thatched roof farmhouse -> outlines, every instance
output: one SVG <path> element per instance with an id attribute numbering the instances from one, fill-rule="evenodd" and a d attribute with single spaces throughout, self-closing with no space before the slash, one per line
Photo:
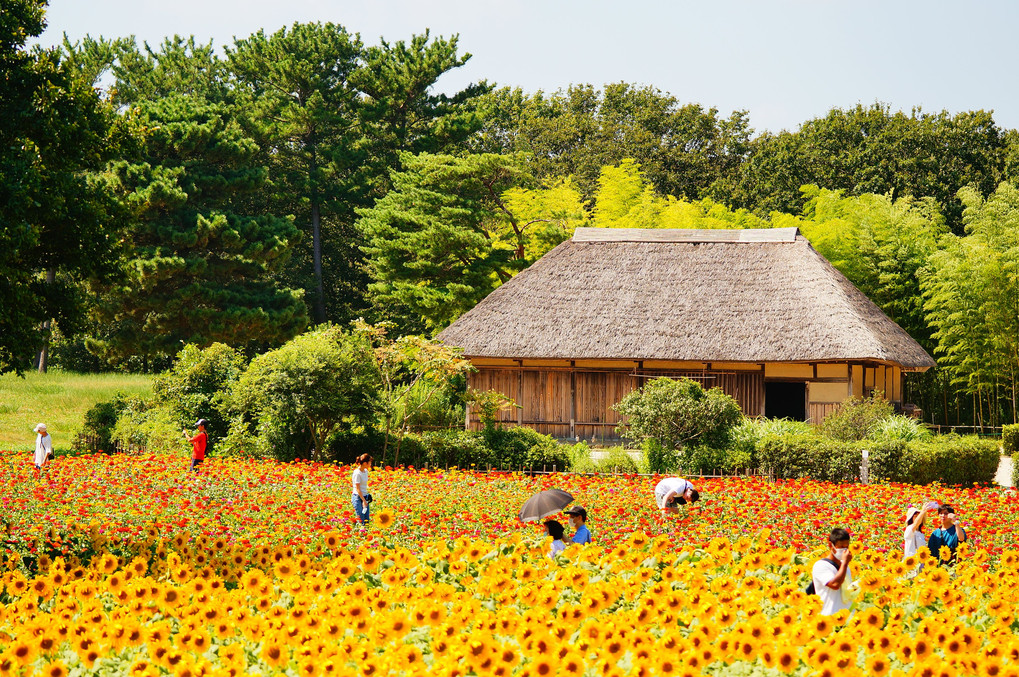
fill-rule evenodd
<path id="1" fill-rule="evenodd" d="M 483 300 L 439 335 L 444 342 L 461 347 L 479 370 L 471 379 L 473 388 L 501 390 L 523 408 L 507 411 L 507 421 L 531 426 L 561 437 L 610 439 L 619 420 L 610 406 L 647 378 L 662 375 L 692 377 L 709 386 L 718 385 L 735 397 L 748 415 L 788 416 L 817 421 L 848 397 L 880 390 L 890 401 L 901 404 L 902 372 L 925 370 L 935 365 L 933 358 L 815 250 L 796 228 L 761 230 L 656 230 L 579 228 L 573 236 Z"/>

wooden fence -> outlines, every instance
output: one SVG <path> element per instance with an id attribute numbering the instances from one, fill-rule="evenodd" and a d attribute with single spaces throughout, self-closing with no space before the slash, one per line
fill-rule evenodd
<path id="1" fill-rule="evenodd" d="M 77 450 L 94 452 L 123 453 L 136 454 L 143 453 L 144 449 L 137 445 L 122 445 L 118 442 L 112 442 L 111 448 L 102 448 L 108 446 L 96 436 L 79 434 L 75 439 L 72 445 Z"/>

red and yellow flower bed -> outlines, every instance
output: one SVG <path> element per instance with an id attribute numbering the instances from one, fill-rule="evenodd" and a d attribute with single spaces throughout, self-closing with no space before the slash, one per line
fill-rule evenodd
<path id="1" fill-rule="evenodd" d="M 212 460 L 196 476 L 177 458 L 100 457 L 58 460 L 38 482 L 22 458 L 0 458 L 0 518 L 7 522 L 0 586 L 0 675 L 171 674 L 477 674 L 481 675 L 746 674 L 978 674 L 1019 675 L 1019 556 L 1013 546 L 1019 523 L 1017 497 L 995 490 L 842 485 L 731 479 L 699 481 L 706 500 L 698 512 L 665 519 L 654 509 L 651 478 L 511 475 L 452 472 L 374 471 L 370 483 L 376 511 L 371 528 L 363 532 L 352 516 L 348 467 Z M 932 499 L 952 503 L 973 536 L 952 572 L 929 564 L 911 579 L 916 562 L 901 562 L 901 531 L 906 505 Z M 803 594 L 811 564 L 832 525 L 848 527 L 854 535 L 854 572 L 861 588 L 851 615 L 820 619 L 818 598 Z M 570 549 L 554 561 L 536 527 L 517 523 L 515 512 L 530 493 L 552 486 L 568 490 L 588 509 L 595 545 Z"/>

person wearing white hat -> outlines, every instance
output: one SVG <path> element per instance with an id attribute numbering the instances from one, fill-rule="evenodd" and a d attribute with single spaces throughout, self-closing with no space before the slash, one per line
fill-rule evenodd
<path id="1" fill-rule="evenodd" d="M 53 454 L 52 445 L 52 439 L 48 432 L 45 423 L 38 423 L 34 429 L 37 435 L 34 460 L 37 470 L 41 470 L 47 459 Z"/>
<path id="2" fill-rule="evenodd" d="M 938 505 L 933 501 L 919 508 L 911 506 L 907 509 L 904 536 L 904 554 L 906 558 L 916 555 L 919 550 L 927 546 L 927 539 L 923 532 L 923 528 L 928 515 L 937 511 Z"/>

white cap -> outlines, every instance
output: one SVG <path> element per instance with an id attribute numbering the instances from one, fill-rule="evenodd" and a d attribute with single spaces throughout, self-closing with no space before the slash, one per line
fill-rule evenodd
<path id="1" fill-rule="evenodd" d="M 46 427 L 47 428 L 45 424 L 40 422 L 35 426 L 33 430 L 38 433 L 40 430 L 46 430 Z"/>

